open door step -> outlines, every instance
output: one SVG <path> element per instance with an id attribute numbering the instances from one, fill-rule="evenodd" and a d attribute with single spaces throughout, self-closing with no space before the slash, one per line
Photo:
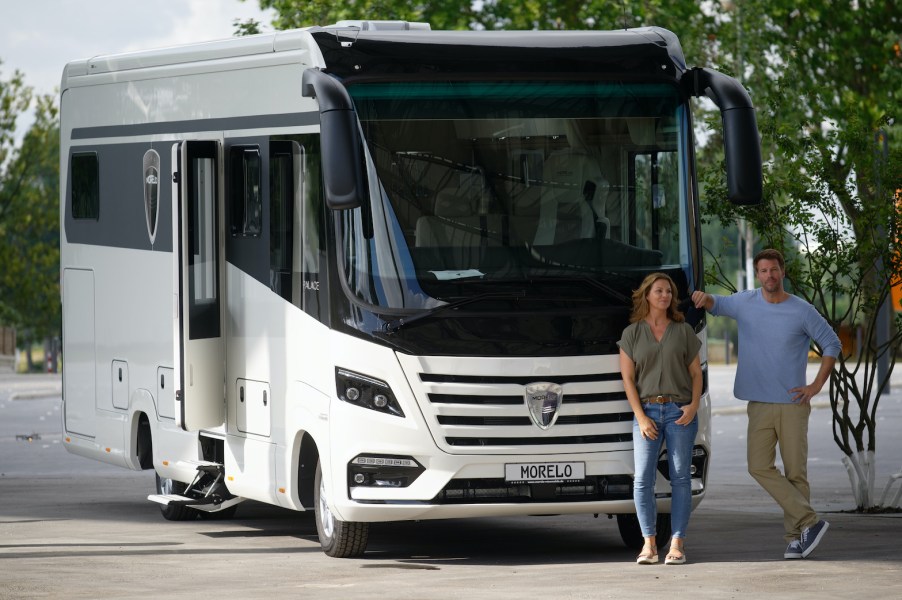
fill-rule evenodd
<path id="1" fill-rule="evenodd" d="M 184 506 L 207 512 L 216 512 L 238 504 L 244 501 L 244 498 L 238 497 L 234 497 L 217 503 L 215 499 L 211 497 L 203 498 L 195 498 L 174 494 L 164 495 L 156 494 L 148 495 L 148 500 L 166 506 L 173 505 L 180 506 Z"/>
<path id="2" fill-rule="evenodd" d="M 184 506 L 207 512 L 215 512 L 223 510 L 242 502 L 244 498 L 233 496 L 228 490 L 224 483 L 224 465 L 215 462 L 205 461 L 184 461 L 195 466 L 198 473 L 182 494 L 153 494 L 148 496 L 148 500 L 167 506 Z"/>

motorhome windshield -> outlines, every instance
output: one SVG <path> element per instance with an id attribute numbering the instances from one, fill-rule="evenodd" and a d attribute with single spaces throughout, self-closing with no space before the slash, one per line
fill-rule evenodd
<path id="1" fill-rule="evenodd" d="M 686 112 L 676 88 L 662 84 L 545 81 L 489 82 L 445 81 L 349 85 L 367 145 L 367 165 L 370 181 L 370 205 L 338 214 L 345 278 L 357 300 L 389 310 L 431 308 L 479 294 L 519 293 L 545 283 L 555 286 L 556 296 L 592 296 L 593 306 L 625 306 L 637 280 L 652 270 L 687 271 L 691 214 L 687 207 Z"/>

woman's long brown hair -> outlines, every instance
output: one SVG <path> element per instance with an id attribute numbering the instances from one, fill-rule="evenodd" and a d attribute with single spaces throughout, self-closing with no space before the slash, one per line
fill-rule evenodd
<path id="1" fill-rule="evenodd" d="M 648 275 L 642 282 L 639 287 L 633 292 L 632 297 L 633 306 L 630 318 L 630 323 L 634 323 L 645 319 L 650 311 L 647 296 L 654 283 L 659 280 L 665 280 L 669 283 L 672 293 L 671 302 L 667 309 L 667 316 L 671 321 L 678 322 L 684 322 L 684 314 L 678 310 L 678 291 L 674 282 L 671 277 L 663 273 L 657 272 Z"/>

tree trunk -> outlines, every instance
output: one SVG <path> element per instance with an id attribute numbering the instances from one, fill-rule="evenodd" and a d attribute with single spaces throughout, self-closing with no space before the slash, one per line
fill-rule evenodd
<path id="1" fill-rule="evenodd" d="M 890 476 L 885 487 L 878 506 L 890 508 L 893 507 L 900 508 L 900 499 L 902 499 L 902 472 Z M 889 494 L 895 483 L 900 482 L 900 486 L 896 491 L 895 495 L 892 500 L 888 502 Z"/>
<path id="2" fill-rule="evenodd" d="M 24 346 L 24 350 L 26 357 L 26 366 L 27 370 L 26 372 L 30 373 L 34 372 L 35 368 L 32 353 L 32 341 L 28 340 Z"/>
<path id="3" fill-rule="evenodd" d="M 863 450 L 843 457 L 842 461 L 847 470 L 854 498 L 859 510 L 863 510 L 874 506 L 875 455 L 873 451 Z"/>
<path id="4" fill-rule="evenodd" d="M 58 373 L 58 346 L 57 339 L 52 337 L 46 337 L 44 344 L 44 363 L 42 370 L 49 373 Z"/>

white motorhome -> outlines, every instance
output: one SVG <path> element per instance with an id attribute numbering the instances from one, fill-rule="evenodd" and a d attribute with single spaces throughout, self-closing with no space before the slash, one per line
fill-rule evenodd
<path id="1" fill-rule="evenodd" d="M 632 415 L 621 384 L 616 343 L 628 319 L 631 292 L 648 272 L 665 271 L 679 284 L 681 297 L 700 287 L 703 275 L 690 98 L 707 93 L 722 110 L 730 196 L 735 202 L 757 202 L 761 192 L 760 152 L 753 106 L 737 81 L 706 69 L 687 69 L 676 36 L 659 28 L 598 32 L 447 32 L 412 23 L 360 21 L 71 62 L 64 69 L 61 90 L 61 266 L 64 356 L 63 425 L 67 451 L 131 469 L 155 469 L 158 501 L 167 520 L 230 515 L 244 498 L 296 510 L 314 510 L 323 551 L 332 556 L 356 556 L 366 550 L 368 522 L 401 520 L 559 513 L 616 515 L 625 542 L 642 544 L 632 501 Z M 693 461 L 693 501 L 703 499 L 710 453 L 709 398 L 705 389 Z M 660 539 L 669 529 L 669 488 L 663 464 L 659 479 Z M 704 342 L 706 321 L 692 310 L 687 315 Z"/>

